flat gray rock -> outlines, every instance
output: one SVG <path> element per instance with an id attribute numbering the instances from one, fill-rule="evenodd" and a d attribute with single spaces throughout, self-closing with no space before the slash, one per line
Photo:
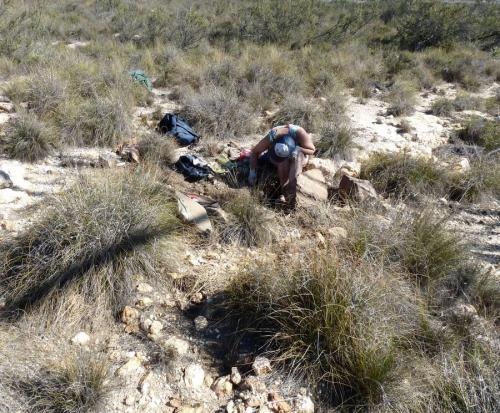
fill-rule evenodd
<path id="1" fill-rule="evenodd" d="M 5 172 L 1 170 L 0 171 L 0 189 L 11 188 L 13 185 L 13 183 L 9 175 Z"/>

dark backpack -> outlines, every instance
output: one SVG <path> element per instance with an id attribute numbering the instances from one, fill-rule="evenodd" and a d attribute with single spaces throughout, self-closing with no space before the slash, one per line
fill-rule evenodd
<path id="1" fill-rule="evenodd" d="M 184 175 L 185 179 L 189 182 L 194 182 L 198 181 L 202 179 L 208 179 L 213 176 L 213 172 L 211 168 L 200 158 L 193 154 L 189 154 L 185 155 L 182 155 L 175 164 L 176 170 Z"/>
<path id="2" fill-rule="evenodd" d="M 187 122 L 181 118 L 176 115 L 171 113 L 167 113 L 159 123 L 158 126 L 158 130 L 160 133 L 167 134 L 174 136 L 178 142 L 182 146 L 186 146 L 198 142 L 200 136 L 195 133 Z"/>

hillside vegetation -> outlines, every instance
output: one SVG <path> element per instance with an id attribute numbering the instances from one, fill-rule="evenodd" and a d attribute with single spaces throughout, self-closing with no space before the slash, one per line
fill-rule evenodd
<path id="1" fill-rule="evenodd" d="M 19 231 L 0 233 L 0 412 L 82 413 L 111 411 L 136 412 L 269 411 L 311 413 L 288 399 L 290 411 L 275 405 L 270 391 L 257 406 L 249 406 L 245 391 L 261 397 L 234 380 L 229 392 L 218 394 L 217 382 L 201 379 L 200 394 L 190 388 L 187 366 L 195 362 L 222 379 L 234 365 L 250 376 L 248 357 L 267 356 L 279 378 L 278 392 L 306 391 L 320 412 L 500 412 L 500 343 L 498 337 L 500 282 L 496 257 L 487 265 L 449 215 L 476 207 L 500 217 L 500 89 L 500 5 L 494 1 L 462 2 L 379 0 L 367 2 L 306 0 L 161 0 L 106 0 L 0 1 L 0 92 L 15 113 L 0 128 L 0 158 L 38 165 L 70 148 L 114 148 L 123 142 L 137 142 L 141 157 L 140 165 L 75 171 L 73 182 L 29 209 L 30 221 Z M 370 180 L 380 197 L 363 202 L 341 200 L 333 193 L 340 176 L 328 176 L 329 201 L 307 205 L 286 213 L 272 205 L 261 189 L 234 188 L 235 175 L 215 183 L 189 184 L 171 168 L 178 146 L 153 130 L 169 103 L 201 134 L 200 152 L 212 160 L 235 141 L 249 143 L 276 123 L 297 123 L 314 134 L 318 157 L 333 162 L 352 158 L 359 133 L 348 117 L 349 102 L 365 103 L 375 98 L 385 109 L 383 115 L 399 120 L 400 133 L 411 138 L 412 125 L 405 119 L 414 113 L 422 95 L 435 95 L 428 113 L 449 123 L 448 145 L 463 151 L 471 147 L 466 168 L 458 170 L 436 156 L 418 157 L 407 152 L 373 153 L 361 159 L 359 178 Z M 228 215 L 213 217 L 213 232 L 203 237 L 180 218 L 176 208 L 176 190 L 213 197 Z M 159 402 L 132 402 L 119 391 L 127 388 L 139 401 L 150 397 L 141 387 L 154 376 Z M 182 325 L 198 311 L 208 314 L 210 335 Z M 131 70 L 142 70 L 153 80 L 153 92 L 131 78 Z M 182 331 L 190 347 L 175 354 L 171 339 Z M 124 366 L 137 361 L 139 372 L 127 383 Z M 438 96 L 444 83 L 457 92 L 453 98 Z M 93 338 L 81 345 L 73 337 L 84 330 Z M 245 400 L 247 411 L 228 407 Z M 136 115 L 138 108 L 149 110 L 143 120 Z M 494 96 L 483 97 L 482 92 L 495 88 Z"/>

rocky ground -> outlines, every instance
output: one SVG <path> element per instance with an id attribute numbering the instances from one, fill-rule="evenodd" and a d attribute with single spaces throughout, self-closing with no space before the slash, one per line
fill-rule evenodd
<path id="1" fill-rule="evenodd" d="M 179 272 L 171 275 L 184 287 L 173 291 L 150 285 L 138 278 L 135 294 L 121 313 L 121 323 L 106 344 L 116 375 L 122 383 L 101 408 L 100 412 L 206 412 L 217 411 L 238 412 L 314 412 L 315 408 L 307 386 L 288 378 L 287 372 L 277 371 L 266 358 L 251 359 L 245 356 L 243 344 L 238 355 L 231 354 L 229 337 L 233 334 L 216 313 L 217 287 L 221 273 L 230 274 L 246 261 L 257 259 L 255 251 L 246 248 L 212 245 L 189 247 L 184 253 L 184 262 Z M 313 160 L 302 185 L 305 198 L 328 198 L 328 185 L 339 179 L 339 170 L 354 177 L 359 171 L 359 161 L 374 151 L 408 151 L 416 155 L 433 156 L 433 150 L 447 142 L 453 121 L 428 114 L 428 108 L 437 95 L 428 94 L 420 97 L 415 114 L 405 118 L 414 129 L 409 133 L 398 132 L 401 119 L 386 114 L 387 104 L 375 98 L 360 103 L 351 97 L 348 104 L 348 115 L 357 133 L 356 143 L 358 147 L 350 160 Z M 112 149 L 93 149 L 72 148 L 33 165 L 0 157 L 0 237 L 6 237 L 24 229 L 36 216 L 46 198 L 70 185 L 80 172 L 92 168 L 129 168 L 131 164 L 122 160 Z M 435 204 L 436 210 L 453 212 L 450 225 L 463 232 L 477 258 L 498 271 L 500 267 L 500 205 L 490 200 L 483 204 L 464 206 L 443 200 Z M 154 89 L 154 103 L 149 107 L 136 108 L 135 114 L 137 131 L 154 127 L 153 113 L 158 109 L 163 112 L 179 109 L 168 97 L 168 90 Z M 187 184 L 179 175 L 172 181 L 178 184 L 177 190 L 209 196 L 222 182 Z M 221 148 L 230 155 L 252 145 L 260 137 L 251 135 L 229 143 Z M 90 349 L 98 338 L 81 332 L 71 338 L 73 345 Z M 17 114 L 8 110 L 0 113 L 0 123 L 4 123 Z M 445 96 L 453 97 L 455 90 L 451 85 L 442 85 Z M 466 168 L 462 158 L 453 159 L 453 167 Z M 486 95 L 493 94 L 494 87 L 481 92 Z M 310 194 L 311 182 L 319 187 Z M 292 238 L 301 234 L 283 234 Z"/>

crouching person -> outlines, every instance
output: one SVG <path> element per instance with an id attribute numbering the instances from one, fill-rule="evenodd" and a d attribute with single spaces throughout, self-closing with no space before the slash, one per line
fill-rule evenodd
<path id="1" fill-rule="evenodd" d="M 276 167 L 282 193 L 288 206 L 294 208 L 296 204 L 297 178 L 302 172 L 303 167 L 307 164 L 308 156 L 314 154 L 315 148 L 311 136 L 300 126 L 290 124 L 286 125 L 273 127 L 261 141 L 253 147 L 250 158 L 250 170 L 248 180 L 250 185 L 255 185 L 257 177 L 257 172 L 256 170 L 259 158 L 268 161 Z"/>

